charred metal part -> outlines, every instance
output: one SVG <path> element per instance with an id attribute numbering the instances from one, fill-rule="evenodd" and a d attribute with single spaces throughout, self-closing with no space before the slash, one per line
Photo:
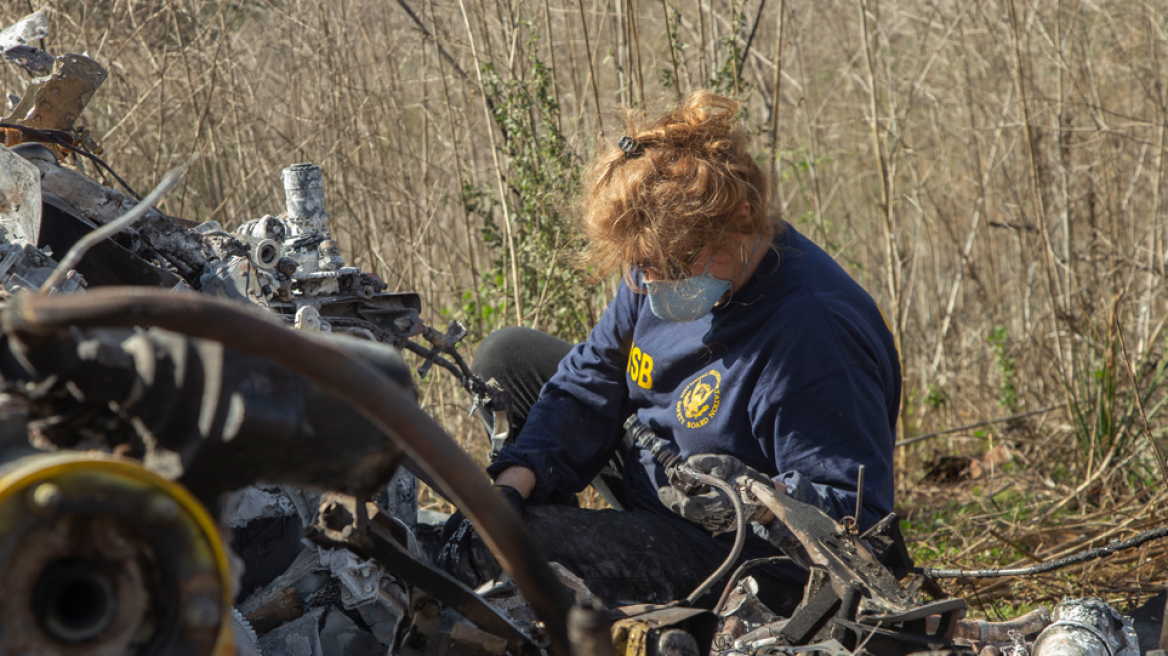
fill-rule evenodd
<path id="1" fill-rule="evenodd" d="M 724 649 L 744 634 L 763 626 L 772 624 L 781 618 L 758 598 L 760 589 L 757 580 L 752 577 L 747 577 L 738 581 L 734 588 L 730 593 L 720 613 L 725 619 L 722 631 L 715 639 L 720 641 Z"/>
<path id="2" fill-rule="evenodd" d="M 858 468 L 856 488 L 856 497 L 855 508 L 852 520 L 853 529 L 858 530 L 860 519 L 863 507 L 864 482 L 865 476 L 865 465 L 859 465 Z"/>
<path id="3" fill-rule="evenodd" d="M 59 165 L 59 160 L 52 150 L 39 143 L 32 142 L 15 145 L 8 149 L 28 161 L 42 161 L 52 165 Z"/>
<path id="4" fill-rule="evenodd" d="M 902 579 L 914 570 L 914 564 L 908 553 L 906 544 L 900 529 L 899 516 L 895 513 L 890 513 L 883 518 L 862 535 L 861 538 L 879 562 L 889 570 L 895 579 Z"/>
<path id="5" fill-rule="evenodd" d="M 317 523 L 308 537 L 321 547 L 349 549 L 375 561 L 409 585 L 424 590 L 435 599 L 457 611 L 483 629 L 504 638 L 509 648 L 516 654 L 534 654 L 536 647 L 529 637 L 506 617 L 459 581 L 419 560 L 393 536 L 392 518 L 383 510 L 371 503 L 364 506 L 368 516 L 368 524 L 364 530 L 358 530 L 356 514 L 351 510 L 337 513 L 337 507 L 327 508 L 323 502 Z"/>
<path id="6" fill-rule="evenodd" d="M 133 460 L 68 451 L 24 456 L 0 466 L 0 551 L 6 555 L 0 566 L 0 607 L 5 629 L 0 635 L 0 651 L 7 653 L 127 653 L 143 648 L 172 653 L 210 654 L 217 645 L 231 644 L 231 575 L 215 522 L 200 503 L 179 485 L 165 480 Z"/>
<path id="7" fill-rule="evenodd" d="M 87 129 L 75 130 L 74 123 L 108 75 L 106 69 L 86 54 L 67 53 L 53 60 L 51 74 L 33 80 L 20 100 L 3 122 L 40 130 L 57 131 L 65 135 L 69 146 L 82 146 L 86 150 L 100 155 L 102 150 L 91 138 Z M 5 146 L 35 140 L 25 131 L 6 128 L 0 131 Z M 23 49 L 17 55 L 37 69 L 49 63 L 33 49 Z M 60 144 L 54 139 L 49 148 L 58 149 L 58 155 L 64 155 Z"/>
<path id="8" fill-rule="evenodd" d="M 813 562 L 827 569 L 831 574 L 831 583 L 837 598 L 844 599 L 852 582 L 860 583 L 864 589 L 864 597 L 860 603 L 860 616 L 874 622 L 896 622 L 923 617 L 929 613 L 920 614 L 926 606 L 920 606 L 858 538 L 835 523 L 830 517 L 814 506 L 801 503 L 764 485 L 751 482 L 747 485 L 749 491 L 773 512 L 778 520 L 797 537 Z M 966 607 L 963 600 L 948 600 L 941 603 L 946 611 L 936 610 L 938 614 L 952 612 L 964 612 Z"/>
<path id="9" fill-rule="evenodd" d="M 46 282 L 58 267 L 57 263 L 42 250 L 37 248 L 21 239 L 10 241 L 0 235 L 0 287 L 5 295 L 11 295 L 21 290 L 36 291 Z M 59 284 L 57 291 L 65 293 L 82 291 L 87 281 L 75 272 L 69 272 Z"/>
<path id="10" fill-rule="evenodd" d="M 66 131 L 72 128 L 73 123 L 108 76 L 106 69 L 88 55 L 69 53 L 56 58 L 53 73 L 48 77 L 33 81 L 19 104 L 4 120 L 34 128 Z"/>
<path id="11" fill-rule="evenodd" d="M 328 214 L 325 208 L 323 185 L 323 173 L 319 166 L 309 163 L 291 165 L 282 171 L 282 178 L 285 191 L 287 218 L 304 234 L 325 233 Z"/>
<path id="12" fill-rule="evenodd" d="M 473 402 L 471 413 L 478 415 L 488 433 L 490 443 L 489 460 L 494 462 L 502 448 L 512 439 L 508 411 L 511 396 L 493 379 L 484 381 L 473 373 L 463 357 L 454 348 L 468 334 L 465 328 L 459 321 L 451 321 L 445 334 L 421 324 L 419 334 L 432 345 L 429 349 L 413 342 L 406 341 L 401 343 L 402 347 L 423 357 L 425 362 L 417 369 L 420 376 L 425 377 L 432 365 L 437 364 L 455 376 L 467 392 L 471 394 Z"/>
<path id="13" fill-rule="evenodd" d="M 46 203 L 72 209 L 70 213 L 84 218 L 96 227 L 109 223 L 136 205 L 137 201 L 118 191 L 103 186 L 87 176 L 73 170 L 42 159 L 30 159 L 40 172 L 42 189 Z M 145 246 L 166 259 L 187 282 L 197 287 L 199 278 L 208 262 L 216 256 L 198 232 L 181 226 L 174 220 L 151 207 L 140 222 L 136 230 Z M 41 239 L 39 245 L 56 245 Z"/>
<path id="14" fill-rule="evenodd" d="M 864 640 L 874 641 L 881 647 L 869 646 L 870 652 L 897 655 L 949 646 L 966 607 L 964 600 L 951 599 L 925 604 L 917 603 L 915 592 L 899 583 L 854 532 L 837 524 L 819 509 L 776 493 L 767 486 L 749 483 L 748 490 L 764 503 L 799 540 L 813 563 L 803 602 L 789 619 L 771 630 L 768 645 L 795 646 L 834 640 L 847 649 L 853 649 Z M 939 615 L 937 622 L 930 628 L 928 615 Z"/>
<path id="15" fill-rule="evenodd" d="M 979 649 L 989 643 L 1005 643 L 1012 640 L 1012 635 L 1035 636 L 1052 623 L 1051 613 L 1045 606 L 1039 608 L 1013 620 L 1002 622 L 988 622 L 984 620 L 960 620 L 953 635 L 953 639 L 966 640 L 974 644 Z M 933 615 L 927 618 L 927 632 L 936 633 L 941 617 Z"/>
<path id="16" fill-rule="evenodd" d="M 32 42 L 46 38 L 49 32 L 46 10 L 41 10 L 26 16 L 0 32 L 0 54 L 10 62 L 19 65 L 35 77 L 50 75 L 55 58 L 32 45 Z M 19 104 L 19 97 L 12 106 Z"/>
<path id="17" fill-rule="evenodd" d="M 236 656 L 261 656 L 262 651 L 259 645 L 259 638 L 254 629 L 250 624 L 237 609 L 232 608 L 233 632 L 236 652 Z"/>
<path id="18" fill-rule="evenodd" d="M 79 239 L 62 258 L 58 266 L 40 288 L 42 293 L 48 293 L 56 288 L 91 248 L 98 243 L 130 226 L 144 215 L 154 205 L 158 203 L 166 192 L 177 185 L 190 162 L 165 174 L 163 179 L 146 197 L 120 217 Z"/>
<path id="19" fill-rule="evenodd" d="M 29 45 L 14 45 L 3 50 L 3 57 L 9 61 L 20 66 L 35 76 L 50 75 L 55 58 L 41 50 Z M 19 97 L 10 105 L 10 110 L 19 104 Z"/>
<path id="20" fill-rule="evenodd" d="M 34 41 L 44 39 L 48 34 L 48 24 L 45 10 L 40 10 L 23 18 L 19 21 L 0 32 L 0 55 L 8 61 L 24 68 L 27 72 L 35 77 L 49 75 L 55 58 L 30 44 Z M 20 103 L 20 98 L 9 93 L 9 110 L 15 108 Z"/>
<path id="21" fill-rule="evenodd" d="M 569 654 L 566 631 L 566 615 L 571 601 L 516 515 L 490 485 L 477 464 L 456 445 L 398 385 L 337 348 L 273 325 L 267 317 L 228 302 L 193 295 L 141 289 L 123 290 L 108 288 L 82 296 L 17 297 L 4 311 L 3 323 L 8 333 L 34 338 L 72 326 L 80 327 L 152 325 L 216 341 L 292 369 L 326 389 L 341 394 L 382 432 L 393 436 L 428 473 L 435 478 L 478 527 L 480 534 L 501 560 L 547 628 L 553 651 L 563 655 Z"/>
<path id="22" fill-rule="evenodd" d="M 1081 599 L 1064 599 L 1054 610 L 1053 617 L 1055 621 L 1045 628 L 1035 641 L 1032 652 L 1033 656 L 1139 656 L 1138 639 L 1129 619 L 1121 615 L 1102 599 Z"/>
<path id="23" fill-rule="evenodd" d="M 10 235 L 35 246 L 39 232 L 41 220 L 41 195 L 40 174 L 35 166 L 9 149 L 0 149 L 0 225 Z"/>
<path id="24" fill-rule="evenodd" d="M 215 342 L 189 339 L 163 330 L 130 335 L 123 331 L 100 330 L 89 333 L 72 333 L 61 340 L 43 341 L 39 346 L 10 342 L 32 370 L 23 375 L 39 380 L 39 373 L 55 372 L 94 411 L 112 404 L 122 413 L 134 418 L 155 443 L 154 450 L 171 453 L 179 467 L 176 477 L 210 503 L 221 493 L 266 479 L 368 495 L 376 493 L 394 476 L 403 454 L 383 432 L 352 409 L 337 405 L 335 397 L 278 364 L 227 349 Z M 327 348 L 349 353 L 406 387 L 410 384 L 408 370 L 390 347 L 342 337 L 316 336 Z M 100 345 L 119 357 L 87 358 Z M 7 371 L 4 377 L 15 381 L 21 372 Z M 267 327 L 284 330 L 266 317 Z"/>
<path id="25" fill-rule="evenodd" d="M 99 242 L 90 249 L 90 255 L 76 265 L 75 270 L 84 280 L 86 286 L 104 286 L 116 284 L 127 284 L 171 288 L 185 284 L 184 280 L 169 269 L 147 260 L 143 255 L 150 255 L 149 247 L 143 244 L 135 232 L 131 231 L 117 237 Z M 43 217 L 37 244 L 61 253 L 67 252 L 76 242 L 95 229 L 95 225 L 68 205 L 55 198 L 46 197 L 43 204 Z"/>
<path id="26" fill-rule="evenodd" d="M 648 606 L 629 606 L 612 611 L 612 641 L 617 656 L 687 656 L 692 652 L 694 656 L 699 656 L 709 653 L 714 640 L 717 623 L 717 617 L 709 611 L 691 608 Z"/>

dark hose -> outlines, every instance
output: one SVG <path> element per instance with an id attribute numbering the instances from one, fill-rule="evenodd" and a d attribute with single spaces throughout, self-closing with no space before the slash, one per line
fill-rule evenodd
<path id="1" fill-rule="evenodd" d="M 1116 540 L 1103 547 L 1085 550 L 1066 557 L 1024 568 L 969 570 L 929 568 L 918 569 L 919 573 L 930 578 L 988 578 L 1012 576 L 1027 576 L 1052 571 L 1076 564 L 1108 556 L 1118 552 L 1138 547 L 1152 540 L 1168 537 L 1168 525 L 1142 532 L 1131 538 L 1121 541 Z"/>
<path id="2" fill-rule="evenodd" d="M 153 326 L 194 337 L 220 342 L 231 348 L 271 360 L 329 390 L 390 436 L 448 492 L 457 506 L 467 515 L 547 628 L 553 650 L 561 656 L 570 654 L 567 632 L 567 614 L 572 601 L 516 514 L 491 485 L 479 466 L 392 380 L 329 344 L 307 338 L 273 321 L 270 316 L 242 304 L 191 294 L 180 294 L 155 288 L 106 287 L 81 295 L 38 296 L 25 293 L 12 298 L 0 319 L 6 332 L 21 338 L 47 335 L 74 325 L 81 328 Z"/>

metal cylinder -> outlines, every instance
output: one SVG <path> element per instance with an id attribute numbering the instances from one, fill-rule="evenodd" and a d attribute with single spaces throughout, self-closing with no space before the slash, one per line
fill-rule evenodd
<path id="1" fill-rule="evenodd" d="M 1066 599 L 1057 606 L 1053 614 L 1055 622 L 1050 625 L 1036 638 L 1032 652 L 1033 656 L 1138 656 L 1139 650 L 1135 634 L 1130 622 L 1102 599 L 1087 598 L 1083 599 Z"/>
<path id="2" fill-rule="evenodd" d="M 283 169 L 282 178 L 286 199 L 286 212 L 288 220 L 305 233 L 324 232 L 328 214 L 326 210 L 323 189 L 323 175 L 319 166 L 309 163 L 299 163 Z"/>
<path id="3" fill-rule="evenodd" d="M 160 653 L 227 654 L 233 641 L 230 622 L 231 586 L 227 557 L 214 520 L 186 489 L 153 473 L 136 461 L 89 453 L 62 451 L 26 456 L 0 466 L 0 582 L 0 612 L 5 630 L 0 633 L 0 653 L 43 653 L 62 654 L 129 653 L 146 644 Z"/>
<path id="4" fill-rule="evenodd" d="M 270 239 L 263 239 L 254 245 L 253 250 L 255 263 L 262 268 L 266 270 L 270 270 L 275 269 L 280 259 L 283 255 L 283 250 L 280 244 L 274 240 Z"/>

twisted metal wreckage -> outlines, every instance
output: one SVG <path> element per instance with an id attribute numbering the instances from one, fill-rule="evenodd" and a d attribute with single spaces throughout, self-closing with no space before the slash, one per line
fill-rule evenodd
<path id="1" fill-rule="evenodd" d="M 505 394 L 473 375 L 455 348 L 466 332 L 455 322 L 443 333 L 421 323 L 416 293 L 388 293 L 379 277 L 346 265 L 327 229 L 321 170 L 307 163 L 283 169 L 286 212 L 251 220 L 230 233 L 214 222 L 194 225 L 150 208 L 176 175 L 141 202 L 61 164 L 66 155 L 106 169 L 96 142 L 73 123 L 106 76 L 105 68 L 86 55 L 50 56 L 30 44 L 47 33 L 46 15 L 37 12 L 0 34 L 0 50 L 35 76 L 0 127 L 0 286 L 4 287 L 0 354 L 0 654 L 317 654 L 666 656 L 802 654 L 899 656 L 924 653 L 1134 656 L 1142 652 L 1130 621 L 1100 600 L 1080 598 L 1003 623 L 964 620 L 966 601 L 948 597 L 909 560 L 894 514 L 862 536 L 817 510 L 761 487 L 751 490 L 791 529 L 801 546 L 790 554 L 811 568 L 802 604 L 788 617 L 779 617 L 762 602 L 748 562 L 731 573 L 734 556 L 703 587 L 723 591 L 713 611 L 692 606 L 699 594 L 665 606 L 604 609 L 576 576 L 541 559 L 526 531 L 469 457 L 418 407 L 401 348 L 411 352 L 455 375 L 470 394 L 496 449 L 507 439 Z M 418 519 L 415 473 L 465 511 L 504 566 L 507 580 L 472 591 L 432 566 L 425 548 L 432 530 Z M 1144 651 L 1167 646 L 1154 626 L 1145 637 Z M 1131 545 L 1111 545 L 1088 558 Z M 668 460 L 668 444 L 654 450 Z"/>

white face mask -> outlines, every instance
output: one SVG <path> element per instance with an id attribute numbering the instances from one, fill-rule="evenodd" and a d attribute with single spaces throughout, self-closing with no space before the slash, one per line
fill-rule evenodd
<path id="1" fill-rule="evenodd" d="M 702 274 L 678 280 L 658 280 L 645 282 L 651 310 L 655 316 L 665 321 L 680 322 L 692 322 L 710 313 L 719 300 L 733 287 L 733 283 L 747 267 L 750 259 L 758 245 L 760 237 L 756 237 L 755 245 L 743 262 L 743 266 L 733 280 L 729 281 L 717 279 L 708 273 L 713 256 L 707 262 Z"/>
<path id="2" fill-rule="evenodd" d="M 645 282 L 651 310 L 661 320 L 676 322 L 692 322 L 710 313 L 715 305 L 732 287 L 732 282 L 714 278 L 708 273 L 709 262 L 701 275 L 678 280 L 658 280 Z"/>

